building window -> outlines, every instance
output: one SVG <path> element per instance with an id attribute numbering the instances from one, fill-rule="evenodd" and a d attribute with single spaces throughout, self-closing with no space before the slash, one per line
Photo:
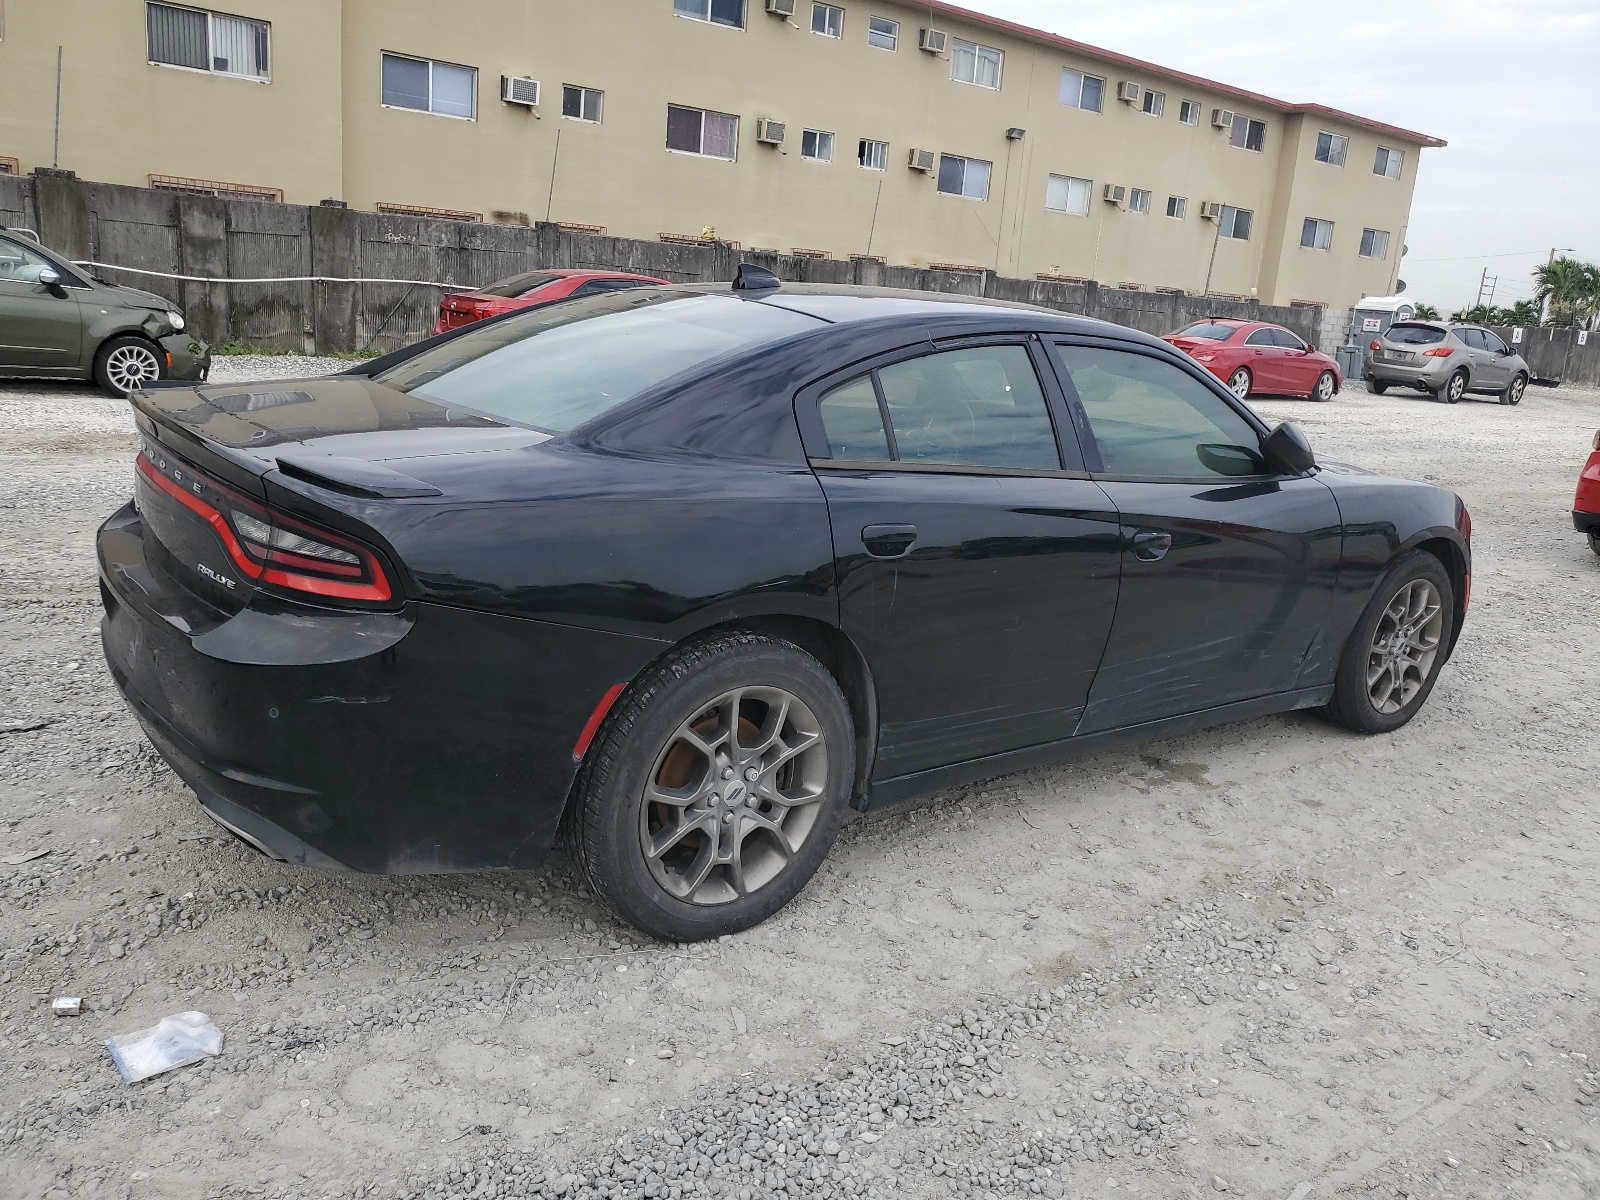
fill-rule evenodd
<path id="1" fill-rule="evenodd" d="M 1344 166 L 1348 147 L 1348 138 L 1343 135 L 1323 131 L 1318 133 L 1315 154 L 1316 161 L 1335 166 Z"/>
<path id="2" fill-rule="evenodd" d="M 861 167 L 872 170 L 886 170 L 888 143 L 881 141 L 861 139 L 858 148 L 858 160 Z"/>
<path id="3" fill-rule="evenodd" d="M 957 40 L 951 42 L 951 76 L 953 80 L 997 90 L 1000 86 L 1003 54 L 1000 50 Z"/>
<path id="4" fill-rule="evenodd" d="M 1166 214 L 1169 218 L 1184 219 L 1186 215 L 1186 197 L 1178 196 L 1169 196 L 1166 206 Z"/>
<path id="5" fill-rule="evenodd" d="M 594 123 L 600 123 L 602 118 L 603 91 L 572 85 L 563 85 L 562 115 L 567 118 Z"/>
<path id="6" fill-rule="evenodd" d="M 1230 144 L 1235 147 L 1257 152 L 1264 150 L 1265 123 L 1240 114 L 1233 114 L 1230 133 Z"/>
<path id="7" fill-rule="evenodd" d="M 1307 218 L 1303 221 L 1301 244 L 1303 248 L 1325 251 L 1330 248 L 1333 222 L 1321 219 Z"/>
<path id="8" fill-rule="evenodd" d="M 164 4 L 148 3 L 146 7 L 148 61 L 155 63 L 262 80 L 268 79 L 268 23 Z"/>
<path id="9" fill-rule="evenodd" d="M 801 145 L 801 158 L 807 160 L 828 163 L 833 159 L 834 133 L 807 129 L 802 132 Z"/>
<path id="10" fill-rule="evenodd" d="M 1130 189 L 1128 207 L 1130 212 L 1148 214 L 1150 206 L 1151 194 L 1149 190 L 1134 188 Z"/>
<path id="11" fill-rule="evenodd" d="M 1253 214 L 1251 210 L 1243 210 L 1224 205 L 1219 225 L 1219 233 L 1221 237 L 1239 240 L 1249 240 Z"/>
<path id="12" fill-rule="evenodd" d="M 669 150 L 733 161 L 736 157 L 739 118 L 737 116 L 690 108 L 668 105 L 666 145 Z"/>
<path id="13" fill-rule="evenodd" d="M 1374 173 L 1387 178 L 1394 179 L 1400 179 L 1403 162 L 1403 156 L 1402 152 L 1382 147 L 1378 147 L 1376 154 Z"/>
<path id="14" fill-rule="evenodd" d="M 475 118 L 477 70 L 473 68 L 406 57 L 385 52 L 382 56 L 382 103 L 386 106 L 467 119 Z"/>
<path id="15" fill-rule="evenodd" d="M 1361 257 L 1377 259 L 1381 260 L 1386 258 L 1390 236 L 1388 232 L 1368 228 L 1363 231 L 1359 253 Z"/>
<path id="16" fill-rule="evenodd" d="M 1180 122 L 1191 125 L 1197 125 L 1200 117 L 1201 107 L 1199 102 L 1185 99 L 1180 103 L 1179 118 Z"/>
<path id="17" fill-rule="evenodd" d="M 822 3 L 812 3 L 811 32 L 833 38 L 842 38 L 842 27 L 845 11 L 839 7 Z"/>
<path id="18" fill-rule="evenodd" d="M 674 12 L 678 15 L 692 19 L 735 28 L 743 29 L 745 25 L 745 0 L 674 0 Z"/>
<path id="19" fill-rule="evenodd" d="M 897 21 L 874 16 L 869 18 L 868 31 L 868 42 L 870 46 L 890 51 L 897 51 L 899 25 Z"/>
<path id="20" fill-rule="evenodd" d="M 1046 209 L 1053 211 L 1083 216 L 1089 213 L 1092 182 L 1086 179 L 1051 174 L 1047 182 Z"/>
<path id="21" fill-rule="evenodd" d="M 1085 74 L 1070 69 L 1063 69 L 1058 102 L 1062 105 L 1097 112 L 1102 111 L 1105 78 Z"/>
<path id="22" fill-rule="evenodd" d="M 1161 92 L 1147 89 L 1143 92 L 1141 107 L 1145 114 L 1157 117 L 1162 116 L 1164 111 L 1165 94 Z"/>
<path id="23" fill-rule="evenodd" d="M 969 159 L 950 155 L 940 155 L 937 188 L 939 192 L 976 200 L 987 200 L 992 163 L 986 161 Z"/>

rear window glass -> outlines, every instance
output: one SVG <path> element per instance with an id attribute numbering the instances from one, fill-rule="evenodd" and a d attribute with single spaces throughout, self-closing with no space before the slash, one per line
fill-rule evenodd
<path id="1" fill-rule="evenodd" d="M 1209 339 L 1219 341 L 1226 341 L 1238 331 L 1238 326 L 1227 325 L 1209 322 L 1198 322 L 1182 329 L 1175 336 Z"/>
<path id="2" fill-rule="evenodd" d="M 1426 345 L 1442 342 L 1446 336 L 1444 330 L 1425 325 L 1417 324 L 1398 323 L 1391 326 L 1385 336 L 1392 343 L 1411 345 Z"/>
<path id="3" fill-rule="evenodd" d="M 510 277 L 480 289 L 481 294 L 499 297 L 515 298 L 556 281 L 560 276 L 546 272 L 529 272 Z"/>
<path id="4" fill-rule="evenodd" d="M 818 328 L 823 322 L 787 309 L 723 296 L 635 289 L 535 309 L 440 344 L 376 376 L 377 381 L 399 391 L 553 433 L 566 431 L 681 373 L 721 357 Z"/>

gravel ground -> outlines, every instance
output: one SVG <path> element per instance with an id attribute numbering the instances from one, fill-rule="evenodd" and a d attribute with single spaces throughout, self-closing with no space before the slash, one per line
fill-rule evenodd
<path id="1" fill-rule="evenodd" d="M 1320 452 L 1456 488 L 1474 511 L 1476 562 L 1471 619 L 1427 709 L 1399 734 L 1364 740 L 1297 713 L 1006 778 L 851 822 L 813 886 L 767 926 L 702 947 L 648 945 L 611 920 L 559 861 L 537 873 L 397 879 L 325 874 L 269 863 L 218 831 L 150 750 L 115 694 L 98 651 L 93 529 L 128 494 L 134 445 L 128 408 L 79 386 L 0 384 L 0 1079 L 0 1196 L 150 1198 L 726 1197 L 1185 1198 L 1600 1197 L 1595 760 L 1599 564 L 1567 520 L 1575 477 L 1600 416 L 1600 391 L 1533 389 L 1519 408 L 1347 391 L 1329 405 L 1267 401 L 1266 413 L 1299 421 Z M 226 1036 L 222 1056 L 139 1085 L 121 1085 L 101 1041 L 191 1008 L 209 1013 Z M 216 380 L 339 368 L 335 361 L 219 359 Z M 53 1018 L 56 995 L 86 996 L 83 1016 Z"/>

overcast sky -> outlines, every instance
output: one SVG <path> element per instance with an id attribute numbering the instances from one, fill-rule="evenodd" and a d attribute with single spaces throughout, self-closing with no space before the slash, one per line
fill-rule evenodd
<path id="1" fill-rule="evenodd" d="M 1233 0 L 1224 6 L 1182 0 L 1117 0 L 1111 3 L 1058 0 L 958 0 L 964 6 L 1290 102 L 1316 102 L 1441 138 L 1450 145 L 1423 151 L 1401 275 L 1411 296 L 1447 310 L 1474 302 L 1483 268 L 1499 279 L 1493 302 L 1504 305 L 1532 294 L 1529 271 L 1555 247 L 1572 248 L 1573 256 L 1600 263 L 1600 0 L 1415 0 L 1381 5 L 1333 4 L 1320 0 Z"/>

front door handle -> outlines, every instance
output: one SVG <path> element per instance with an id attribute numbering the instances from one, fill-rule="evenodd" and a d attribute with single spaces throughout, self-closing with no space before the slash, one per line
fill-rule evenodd
<path id="1" fill-rule="evenodd" d="M 908 524 L 876 524 L 864 527 L 861 532 L 862 540 L 869 554 L 878 558 L 891 559 L 901 557 L 909 551 L 917 536 L 916 526 Z"/>
<path id="2" fill-rule="evenodd" d="M 1144 561 L 1158 561 L 1165 557 L 1172 545 L 1172 537 L 1170 533 L 1158 530 L 1144 529 L 1135 533 L 1130 541 L 1136 557 Z"/>

